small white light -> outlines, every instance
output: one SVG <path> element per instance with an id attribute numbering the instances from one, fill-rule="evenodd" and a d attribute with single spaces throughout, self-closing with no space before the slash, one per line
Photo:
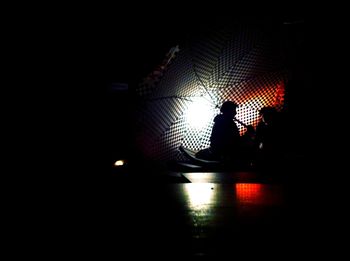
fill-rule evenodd
<path id="1" fill-rule="evenodd" d="M 117 166 L 123 166 L 125 162 L 123 161 L 125 160 L 117 160 L 114 165 Z"/>

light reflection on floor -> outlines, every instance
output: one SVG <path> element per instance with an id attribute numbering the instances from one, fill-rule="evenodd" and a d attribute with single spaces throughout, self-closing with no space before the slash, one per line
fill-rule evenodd
<path id="1" fill-rule="evenodd" d="M 202 183 L 188 183 L 182 185 L 181 193 L 183 194 L 186 207 L 191 215 L 197 222 L 199 219 L 206 223 L 215 222 L 219 219 L 224 222 L 229 218 L 240 219 L 244 222 L 246 218 L 252 218 L 257 220 L 269 214 L 269 210 L 281 207 L 284 203 L 284 198 L 283 191 L 280 185 L 274 184 L 247 183 L 225 184 Z M 227 209 L 231 209 L 229 215 Z"/>
<path id="2" fill-rule="evenodd" d="M 198 250 L 202 253 L 210 252 L 211 245 L 212 240 L 220 239 L 226 241 L 222 245 L 230 244 L 240 244 L 250 240 L 260 241 L 266 233 L 272 234 L 282 230 L 276 227 L 279 227 L 279 223 L 283 218 L 283 211 L 284 199 L 283 190 L 280 185 L 276 184 L 246 183 L 223 184 L 201 183 L 191 183 L 181 184 L 178 191 L 183 198 L 183 202 L 186 209 L 187 223 L 193 242 L 194 249 L 198 245 Z M 216 249 L 221 247 L 215 244 Z M 210 244 L 204 247 L 203 244 Z"/>
<path id="3" fill-rule="evenodd" d="M 216 191 L 215 189 L 214 191 L 214 184 L 210 183 L 199 183 L 197 184 L 191 183 L 187 184 L 186 183 L 185 189 L 188 199 L 188 205 L 192 208 L 198 209 L 202 209 L 208 207 L 214 202 L 214 198 Z"/>
<path id="4" fill-rule="evenodd" d="M 135 237 L 141 241 L 141 245 L 145 242 L 149 242 L 149 238 L 156 238 L 154 245 L 156 250 L 163 249 L 168 253 L 193 256 L 199 255 L 208 256 L 217 256 L 242 252 L 244 248 L 250 251 L 265 244 L 269 247 L 277 248 L 295 231 L 289 228 L 294 220 L 287 220 L 291 213 L 285 211 L 286 205 L 287 194 L 283 184 L 273 183 L 274 184 L 261 183 L 250 179 L 249 173 L 242 173 L 243 178 L 224 173 L 188 173 L 186 178 L 193 183 L 173 183 L 161 185 L 129 187 L 115 197 L 119 204 L 113 205 L 119 207 L 121 202 L 127 202 L 128 206 L 125 217 L 125 221 L 116 225 L 118 233 L 125 223 L 130 225 L 125 227 L 125 234 L 130 235 L 130 228 L 134 233 Z M 115 217 L 120 219 L 120 213 L 119 209 L 115 213 Z M 273 237 L 274 241 L 266 241 L 266 237 Z M 125 201 L 126 195 L 129 195 L 129 200 Z M 153 252 L 152 248 L 147 250 Z"/>
<path id="5" fill-rule="evenodd" d="M 261 199 L 263 197 L 262 188 L 262 184 L 242 183 L 238 183 L 234 185 L 234 190 L 235 188 L 236 192 L 237 201 L 241 203 L 258 203 Z"/>

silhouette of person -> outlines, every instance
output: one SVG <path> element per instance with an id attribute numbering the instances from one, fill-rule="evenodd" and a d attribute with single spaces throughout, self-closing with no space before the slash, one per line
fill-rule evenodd
<path id="1" fill-rule="evenodd" d="M 259 110 L 260 119 L 256 129 L 255 146 L 256 155 L 255 156 L 255 162 L 257 167 L 262 169 L 266 168 L 270 168 L 278 164 L 279 159 L 280 155 L 279 150 L 281 147 L 282 142 L 281 137 L 281 132 L 282 132 L 279 120 L 279 114 L 275 107 L 264 107 Z"/>
<path id="2" fill-rule="evenodd" d="M 236 110 L 237 106 L 233 101 L 227 101 L 222 104 L 220 111 L 221 113 L 214 118 L 214 123 L 210 139 L 210 145 L 211 151 L 216 158 L 227 159 L 231 159 L 235 157 L 237 153 L 240 146 L 240 136 L 238 128 L 236 124 L 233 120 L 236 114 Z"/>
<path id="3" fill-rule="evenodd" d="M 211 134 L 210 141 L 210 147 L 202 150 L 197 153 L 196 157 L 203 159 L 212 160 L 217 160 L 232 163 L 236 163 L 238 159 L 238 153 L 240 149 L 241 145 L 241 139 L 238 128 L 233 120 L 236 114 L 237 104 L 231 101 L 227 101 L 222 104 L 220 109 L 220 113 L 214 119 L 214 123 Z"/>
<path id="4" fill-rule="evenodd" d="M 248 125 L 244 134 L 242 135 L 241 140 L 241 152 L 242 164 L 248 168 L 252 166 L 254 159 L 256 148 L 256 132 L 253 126 L 252 125 Z"/>

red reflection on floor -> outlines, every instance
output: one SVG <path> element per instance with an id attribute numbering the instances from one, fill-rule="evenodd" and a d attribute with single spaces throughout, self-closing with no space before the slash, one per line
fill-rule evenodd
<path id="1" fill-rule="evenodd" d="M 253 203 L 257 204 L 262 203 L 262 186 L 261 184 L 247 183 L 237 183 L 236 185 L 235 183 L 236 194 L 237 200 L 241 203 Z"/>

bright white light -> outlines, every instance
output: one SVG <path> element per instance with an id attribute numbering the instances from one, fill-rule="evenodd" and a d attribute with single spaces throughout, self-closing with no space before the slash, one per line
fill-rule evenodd
<path id="1" fill-rule="evenodd" d="M 188 107 L 186 113 L 186 120 L 190 127 L 196 129 L 201 129 L 205 127 L 212 119 L 213 114 L 212 105 L 209 101 L 202 97 L 195 97 L 191 103 Z"/>
<path id="2" fill-rule="evenodd" d="M 209 207 L 209 205 L 213 203 L 214 197 L 214 185 L 210 183 L 189 183 L 191 184 L 186 184 L 185 189 L 187 193 L 188 198 L 190 207 L 197 209 L 204 209 L 208 207 Z"/>
<path id="3" fill-rule="evenodd" d="M 124 160 L 117 160 L 114 165 L 117 166 L 123 166 L 124 164 Z"/>

